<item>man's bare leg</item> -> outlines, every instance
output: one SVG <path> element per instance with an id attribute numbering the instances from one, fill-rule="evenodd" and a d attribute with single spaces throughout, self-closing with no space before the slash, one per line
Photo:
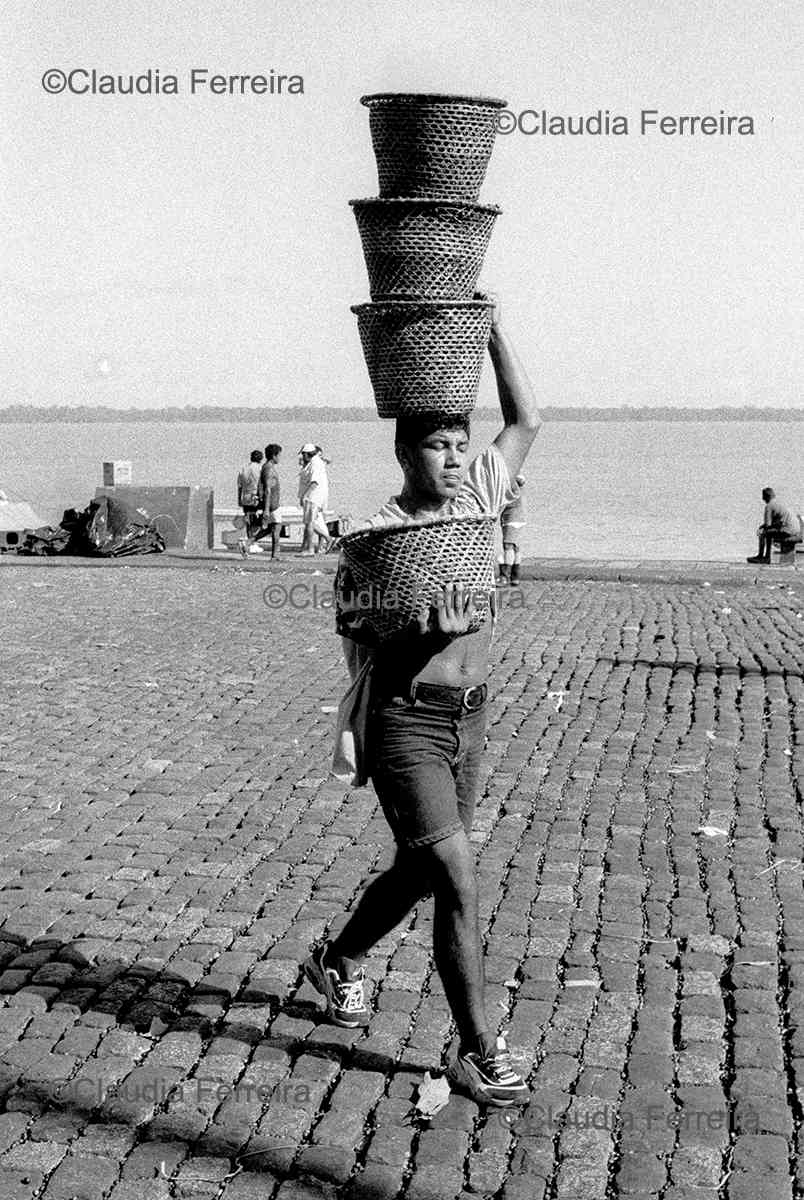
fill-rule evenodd
<path id="1" fill-rule="evenodd" d="M 360 960 L 377 942 L 397 925 L 418 901 L 432 889 L 434 897 L 434 955 L 437 969 L 463 1045 L 469 1048 L 481 1047 L 489 1035 L 484 999 L 483 950 L 479 926 L 477 885 L 473 852 L 465 833 L 461 831 L 434 844 L 398 857 L 393 866 L 369 885 L 350 920 L 331 944 L 327 956 L 328 964 L 337 967 L 339 959 Z"/>
<path id="2" fill-rule="evenodd" d="M 480 932 L 478 906 L 478 892 L 474 854 L 465 832 L 461 831 L 428 848 L 433 861 L 430 870 L 433 881 L 434 903 L 434 954 L 436 965 L 463 1047 L 483 1050 L 489 1029 L 485 1008 L 484 990 L 483 947 Z"/>
<path id="3" fill-rule="evenodd" d="M 424 866 L 413 852 L 398 850 L 393 865 L 370 883 L 361 897 L 356 908 L 343 928 L 330 944 L 327 959 L 330 965 L 335 965 L 337 959 L 362 960 L 370 949 L 400 923 L 418 902 L 430 892 L 432 886 L 425 875 Z"/>
<path id="4" fill-rule="evenodd" d="M 314 554 L 313 543 L 313 528 L 312 521 L 305 520 L 303 526 L 303 536 L 300 554 L 307 556 Z"/>
<path id="5" fill-rule="evenodd" d="M 772 539 L 769 533 L 762 529 L 759 534 L 758 554 L 754 557 L 749 557 L 747 561 L 752 562 L 760 562 L 770 564 L 770 555 L 772 544 Z"/>

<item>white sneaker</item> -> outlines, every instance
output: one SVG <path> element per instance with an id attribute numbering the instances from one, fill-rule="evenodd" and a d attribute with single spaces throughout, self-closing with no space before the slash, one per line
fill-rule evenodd
<path id="1" fill-rule="evenodd" d="M 352 979 L 344 979 L 335 969 L 324 966 L 323 959 L 329 943 L 325 943 L 304 961 L 303 966 L 304 974 L 312 984 L 326 999 L 328 1016 L 333 1023 L 341 1027 L 353 1028 L 368 1024 L 369 1015 L 364 999 L 364 971 L 362 967 L 357 968 Z"/>
<path id="2" fill-rule="evenodd" d="M 505 1107 L 528 1103 L 530 1099 L 530 1090 L 522 1077 L 514 1070 L 512 1058 L 503 1036 L 496 1038 L 496 1049 L 483 1058 L 477 1051 L 458 1056 L 447 1072 L 447 1077 L 457 1090 L 466 1092 L 479 1103 Z"/>

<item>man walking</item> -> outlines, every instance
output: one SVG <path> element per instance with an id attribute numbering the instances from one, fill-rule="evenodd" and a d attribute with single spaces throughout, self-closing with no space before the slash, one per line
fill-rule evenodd
<path id="1" fill-rule="evenodd" d="M 369 702 L 368 729 L 354 729 L 356 746 L 371 747 L 366 761 L 357 763 L 356 784 L 371 778 L 397 846 L 393 865 L 369 885 L 340 934 L 320 947 L 304 962 L 305 974 L 326 1000 L 329 1019 L 348 1028 L 367 1023 L 361 959 L 430 892 L 434 900 L 434 958 L 460 1038 L 459 1055 L 448 1071 L 454 1085 L 484 1103 L 503 1106 L 527 1102 L 529 1094 L 502 1037 L 496 1037 L 485 1010 L 483 954 L 478 915 L 478 886 L 470 841 L 480 760 L 484 746 L 490 620 L 470 634 L 475 605 L 460 585 L 448 585 L 437 598 L 430 615 L 410 637 L 364 652 Z M 452 515 L 488 513 L 496 518 L 518 492 L 513 482 L 539 429 L 539 420 L 529 382 L 500 324 L 499 309 L 495 307 L 489 349 L 495 372 L 504 426 L 493 444 L 469 464 L 469 418 L 435 415 L 397 420 L 395 449 L 404 477 L 403 490 L 380 509 L 371 526 L 395 525 Z M 347 595 L 350 581 L 341 577 L 340 585 Z M 341 632 L 349 634 L 349 615 Z"/>
<path id="2" fill-rule="evenodd" d="M 774 543 L 778 544 L 782 553 L 787 553 L 803 540 L 798 518 L 776 497 L 773 488 L 767 487 L 762 490 L 762 498 L 765 504 L 763 520 L 757 531 L 759 542 L 757 555 L 748 557 L 747 562 L 769 564 L 772 546 Z"/>
<path id="3" fill-rule="evenodd" d="M 301 448 L 298 498 L 303 511 L 303 537 L 301 554 L 305 556 L 327 550 L 332 542 L 324 518 L 324 512 L 328 504 L 328 477 L 326 467 L 317 445 L 307 442 Z M 316 537 L 318 545 L 313 545 Z"/>
<path id="4" fill-rule="evenodd" d="M 263 456 L 261 451 L 253 450 L 250 455 L 250 461 L 241 468 L 238 475 L 237 484 L 238 505 L 242 508 L 245 519 L 245 535 L 246 539 L 250 538 L 259 526 L 259 494 L 260 466 Z"/>
<path id="5" fill-rule="evenodd" d="M 265 460 L 261 470 L 259 486 L 259 501 L 262 512 L 260 528 L 254 539 L 259 541 L 271 534 L 271 560 L 280 558 L 280 547 L 279 542 L 281 527 L 278 511 L 280 504 L 280 480 L 277 468 L 282 447 L 274 442 L 265 446 Z"/>

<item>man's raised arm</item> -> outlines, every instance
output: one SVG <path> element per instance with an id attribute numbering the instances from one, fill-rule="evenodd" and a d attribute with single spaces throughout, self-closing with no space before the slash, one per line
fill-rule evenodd
<path id="1" fill-rule="evenodd" d="M 495 444 L 505 460 L 511 480 L 519 473 L 541 424 L 532 387 L 526 373 L 501 325 L 499 306 L 495 301 L 489 345 L 489 352 L 494 368 L 504 427 L 495 440 Z"/>

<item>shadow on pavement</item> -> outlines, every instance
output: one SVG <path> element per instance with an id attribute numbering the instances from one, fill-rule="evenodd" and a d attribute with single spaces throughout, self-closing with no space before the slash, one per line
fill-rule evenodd
<path id="1" fill-rule="evenodd" d="M 98 949 L 91 958 L 81 950 L 81 938 L 68 943 L 43 937 L 30 941 L 5 929 L 0 932 L 0 990 L 6 1002 L 0 1013 L 0 1110 L 10 1113 L 45 1107 L 66 1115 L 78 1134 L 85 1125 L 129 1128 L 132 1142 L 174 1146 L 166 1161 L 191 1155 L 233 1159 L 236 1166 L 216 1180 L 246 1171 L 266 1172 L 266 1197 L 273 1182 L 302 1175 L 332 1184 L 344 1183 L 354 1167 L 354 1154 L 333 1164 L 309 1144 L 309 1131 L 324 1111 L 341 1064 L 390 1077 L 395 1097 L 411 1100 L 427 1064 L 409 1056 L 401 1062 L 375 1048 L 359 1049 L 366 1030 L 344 1030 L 328 1025 L 315 1001 L 288 997 L 302 980 L 287 988 L 243 984 L 238 991 L 202 979 L 194 984 L 167 969 L 126 963 Z"/>

